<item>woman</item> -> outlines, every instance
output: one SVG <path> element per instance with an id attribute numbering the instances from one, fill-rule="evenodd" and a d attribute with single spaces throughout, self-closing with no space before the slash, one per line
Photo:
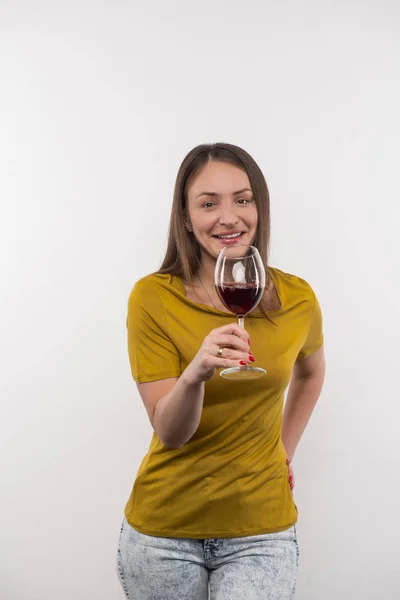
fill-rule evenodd
<path id="1" fill-rule="evenodd" d="M 207 600 L 209 592 L 211 600 L 255 599 L 286 600 L 294 598 L 298 566 L 298 547 L 296 534 L 297 510 L 292 494 L 294 479 L 290 463 L 322 388 L 325 369 L 321 311 L 313 290 L 305 280 L 267 265 L 270 226 L 269 193 L 262 172 L 249 154 L 237 146 L 220 143 L 195 147 L 183 160 L 176 181 L 167 252 L 160 270 L 138 281 L 129 297 L 127 322 L 129 355 L 132 373 L 154 430 L 149 449 L 141 464 L 125 512 L 118 549 L 118 572 L 125 594 L 131 600 Z M 218 298 L 214 285 L 214 269 L 220 248 L 237 243 L 257 246 L 264 263 L 267 277 L 266 290 L 259 307 L 247 317 L 242 330 Z M 232 381 L 219 377 L 218 369 L 254 363 L 268 370 L 261 379 Z M 290 382 L 284 411 L 284 392 Z"/>

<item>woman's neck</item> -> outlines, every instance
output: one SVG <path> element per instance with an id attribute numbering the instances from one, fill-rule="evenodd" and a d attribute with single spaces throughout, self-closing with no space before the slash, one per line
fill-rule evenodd
<path id="1" fill-rule="evenodd" d="M 197 274 L 204 285 L 208 288 L 214 288 L 215 283 L 214 276 L 216 263 L 216 259 L 209 256 L 203 256 L 201 260 L 199 268 Z"/>

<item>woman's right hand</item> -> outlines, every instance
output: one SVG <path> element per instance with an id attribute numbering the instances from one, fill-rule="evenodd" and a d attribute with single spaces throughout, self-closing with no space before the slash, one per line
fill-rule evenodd
<path id="1" fill-rule="evenodd" d="M 248 333 L 236 323 L 232 323 L 213 330 L 205 338 L 197 354 L 185 370 L 187 376 L 192 383 L 198 383 L 206 381 L 212 378 L 217 369 L 242 366 L 255 360 L 250 351 L 250 341 Z M 218 357 L 218 351 L 221 346 L 222 350 L 222 356 Z"/>

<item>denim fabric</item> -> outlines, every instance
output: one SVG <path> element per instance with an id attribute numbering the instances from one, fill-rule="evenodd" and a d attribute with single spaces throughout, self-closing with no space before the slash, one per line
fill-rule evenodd
<path id="1" fill-rule="evenodd" d="M 197 539 L 191 538 L 168 538 L 145 535 L 132 528 L 124 518 L 121 529 L 117 555 L 117 572 L 127 600 L 244 600 L 294 600 L 299 562 L 299 552 L 295 525 L 281 532 L 234 538 Z"/>

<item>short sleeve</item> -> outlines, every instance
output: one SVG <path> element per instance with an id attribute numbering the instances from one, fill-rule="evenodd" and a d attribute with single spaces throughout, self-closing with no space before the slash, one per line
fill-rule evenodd
<path id="1" fill-rule="evenodd" d="M 154 381 L 166 378 L 178 377 L 181 373 L 179 352 L 168 335 L 168 325 L 166 311 L 157 290 L 157 286 L 148 282 L 141 280 L 135 286 L 130 295 L 128 303 L 127 325 L 128 339 L 128 352 L 132 375 L 135 381 L 139 383 Z"/>
<path id="2" fill-rule="evenodd" d="M 323 330 L 323 325 L 321 308 L 318 300 L 313 291 L 312 290 L 314 304 L 307 336 L 305 342 L 298 355 L 298 358 L 302 359 L 306 358 L 321 347 L 324 341 Z"/>

